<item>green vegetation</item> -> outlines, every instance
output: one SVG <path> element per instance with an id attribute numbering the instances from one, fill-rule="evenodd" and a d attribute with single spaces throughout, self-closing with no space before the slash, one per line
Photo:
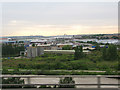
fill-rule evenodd
<path id="1" fill-rule="evenodd" d="M 77 46 L 75 49 L 74 59 L 76 60 L 82 58 L 83 58 L 84 54 L 83 51 L 82 46 Z"/>
<path id="2" fill-rule="evenodd" d="M 66 78 L 61 79 L 63 78 L 60 79 L 59 84 L 73 84 L 71 85 L 60 85 L 59 88 L 75 88 L 75 84 L 74 86 L 75 82 L 72 78 L 73 77 L 64 77 Z"/>
<path id="3" fill-rule="evenodd" d="M 19 78 L 17 78 L 11 77 L 13 78 L 9 78 L 5 79 L 7 78 L 2 78 L 2 84 L 24 84 L 24 80 Z M 14 86 L 10 85 L 12 86 L 2 86 L 2 88 L 22 88 L 22 86 Z"/>
<path id="4" fill-rule="evenodd" d="M 111 38 L 116 39 L 120 39 L 119 36 L 118 34 L 118 36 L 114 36 Z"/>
<path id="5" fill-rule="evenodd" d="M 2 57 L 10 57 L 19 56 L 20 52 L 20 51 L 24 51 L 25 49 L 23 44 L 19 45 L 18 44 L 14 45 L 10 44 L 2 44 Z"/>
<path id="6" fill-rule="evenodd" d="M 44 74 L 55 75 L 69 74 L 73 75 L 75 74 L 79 75 L 86 74 L 97 74 L 96 72 L 89 72 L 73 71 L 76 70 L 90 70 L 101 71 L 105 71 L 107 72 L 102 72 L 98 74 L 105 74 L 105 75 L 110 74 L 117 74 L 118 68 L 119 70 L 118 66 L 120 58 L 120 51 L 118 51 L 115 45 L 108 45 L 108 48 L 103 48 L 97 47 L 100 49 L 97 49 L 88 54 L 83 53 L 82 50 L 82 46 L 80 46 L 75 49 L 75 53 L 74 55 L 70 54 L 46 54 L 39 56 L 41 57 L 31 58 L 33 59 L 27 58 L 21 58 L 17 59 L 13 58 L 8 58 L 10 59 L 4 58 L 2 59 L 3 69 L 3 74 L 38 74 Z M 62 70 L 74 70 L 72 71 L 64 71 Z M 13 71 L 9 71 L 8 69 L 13 69 Z M 20 71 L 19 69 L 25 70 L 26 71 Z M 28 71 L 26 70 L 32 70 L 34 71 Z M 54 70 L 60 70 L 58 71 L 52 71 Z M 116 72 L 111 72 L 114 71 Z"/>
<path id="7" fill-rule="evenodd" d="M 62 70 L 59 71 L 55 70 L 57 71 L 53 70 L 26 70 L 20 71 L 22 70 L 17 70 L 11 71 L 5 70 L 1 73 L 5 74 L 9 74 L 14 75 L 14 74 L 19 75 L 118 75 L 118 72 L 116 71 L 114 72 L 110 70 L 106 70 L 105 72 L 91 72 L 85 71 L 87 72 L 80 70 L 82 71 L 74 71 L 76 70 L 68 71 L 70 70 L 66 71 Z"/>
<path id="8" fill-rule="evenodd" d="M 20 85 L 13 86 L 15 85 L 7 86 L 9 85 L 4 86 L 4 85 L 2 87 L 3 89 L 10 88 L 75 88 L 75 84 L 74 86 L 75 82 L 72 78 L 73 77 L 66 77 L 62 79 L 62 77 L 60 80 L 58 85 L 54 85 L 53 87 L 51 85 L 47 86 L 49 85 L 41 85 L 38 87 L 35 85 L 25 85 L 25 83 L 24 79 L 22 79 L 18 77 L 13 77 L 9 78 L 2 78 L 2 84 L 19 84 Z M 73 84 L 71 85 L 61 85 L 63 84 Z M 22 83 L 22 87 L 21 85 Z"/>
<path id="9" fill-rule="evenodd" d="M 24 80 L 22 80 L 19 78 L 15 78 L 11 77 L 13 78 L 8 78 L 6 79 L 2 78 L 2 84 L 24 84 Z"/>
<path id="10" fill-rule="evenodd" d="M 117 51 L 117 47 L 114 45 L 109 45 L 109 47 L 107 49 L 106 46 L 103 48 L 102 55 L 103 59 L 106 60 L 110 61 L 111 60 L 116 60 L 118 57 Z"/>
<path id="11" fill-rule="evenodd" d="M 68 45 L 66 45 L 62 47 L 62 50 L 72 50 L 72 46 Z"/>
<path id="12" fill-rule="evenodd" d="M 32 46 L 33 47 L 37 46 L 33 43 Z"/>

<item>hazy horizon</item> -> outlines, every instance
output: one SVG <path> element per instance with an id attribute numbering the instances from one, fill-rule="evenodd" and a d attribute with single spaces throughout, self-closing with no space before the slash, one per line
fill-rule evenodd
<path id="1" fill-rule="evenodd" d="M 38 35 L 24 35 L 27 36 L 39 36 L 48 37 L 50 36 Z M 22 35 L 18 36 L 0 36 L 3 37 L 22 37 Z M 78 35 L 98 35 L 96 34 L 75 34 Z M 65 36 L 63 35 L 51 35 L 54 36 Z M 107 33 L 110 34 L 120 34 L 118 33 Z M 66 34 L 66 37 L 68 35 L 69 37 L 69 34 Z M 73 35 L 75 35 L 74 33 Z M 71 36 L 72 36 L 72 35 L 71 34 Z M 23 37 L 24 37 L 24 36 L 23 35 Z"/>
<path id="2" fill-rule="evenodd" d="M 41 2 L 37 3 L 3 3 L 2 6 L 2 20 L 3 31 L 2 36 L 27 36 L 34 35 L 51 36 L 62 35 L 66 34 L 69 35 L 88 34 L 111 34 L 118 33 L 118 3 L 116 2 L 82 2 L 76 3 L 78 2 L 73 3 L 67 2 Z"/>

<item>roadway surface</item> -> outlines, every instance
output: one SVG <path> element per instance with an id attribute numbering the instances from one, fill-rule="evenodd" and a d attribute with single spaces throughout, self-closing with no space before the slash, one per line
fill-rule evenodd
<path id="1" fill-rule="evenodd" d="M 102 71 L 90 70 L 48 70 L 51 71 L 60 71 L 73 72 L 71 71 L 80 72 L 105 72 L 107 71 Z M 43 71 L 41 70 L 37 70 L 33 69 L 31 70 L 27 69 L 29 70 L 25 69 L 19 69 L 19 71 Z M 8 71 L 14 71 L 14 69 L 8 69 Z"/>

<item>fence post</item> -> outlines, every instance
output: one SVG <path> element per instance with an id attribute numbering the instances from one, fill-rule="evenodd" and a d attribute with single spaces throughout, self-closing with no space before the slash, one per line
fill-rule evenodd
<path id="1" fill-rule="evenodd" d="M 97 85 L 99 89 L 101 85 L 101 81 L 100 78 L 101 80 L 101 75 L 97 75 L 97 83 L 99 85 Z"/>

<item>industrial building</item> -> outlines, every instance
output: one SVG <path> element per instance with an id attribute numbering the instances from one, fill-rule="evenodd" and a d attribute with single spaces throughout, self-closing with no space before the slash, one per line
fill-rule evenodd
<path id="1" fill-rule="evenodd" d="M 28 47 L 27 50 L 27 57 L 30 58 L 31 58 L 42 55 L 43 53 L 44 55 L 44 48 L 42 47 L 37 47 L 39 46 L 35 47 Z"/>
<path id="2" fill-rule="evenodd" d="M 54 53 L 57 54 L 55 53 L 60 54 L 74 54 L 75 52 L 75 50 L 44 50 L 44 53 Z M 84 53 L 89 53 L 91 51 L 87 50 L 83 50 Z"/>

